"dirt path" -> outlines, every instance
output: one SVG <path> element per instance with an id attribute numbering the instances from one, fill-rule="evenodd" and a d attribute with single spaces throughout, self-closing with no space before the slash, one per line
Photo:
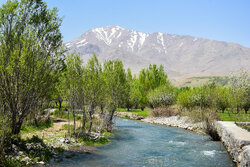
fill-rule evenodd
<path id="1" fill-rule="evenodd" d="M 35 135 L 39 136 L 41 138 L 46 138 L 60 136 L 66 135 L 64 134 L 67 133 L 67 129 L 66 131 L 63 126 L 68 124 L 68 120 L 60 118 L 52 117 L 51 115 L 51 119 L 53 120 L 53 127 L 45 129 L 45 130 L 33 132 L 34 133 L 27 133 L 22 135 L 22 138 L 26 138 L 28 137 L 30 138 Z M 77 127 L 81 125 L 80 124 L 79 122 L 76 122 L 76 125 Z M 70 121 L 70 125 L 73 125 L 73 121 Z"/>

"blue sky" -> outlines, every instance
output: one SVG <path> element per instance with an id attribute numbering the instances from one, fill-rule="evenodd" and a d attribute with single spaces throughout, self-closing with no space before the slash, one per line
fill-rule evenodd
<path id="1" fill-rule="evenodd" d="M 45 0 L 50 8 L 55 7 L 59 8 L 59 15 L 65 17 L 61 28 L 64 38 L 64 42 L 72 40 L 79 36 L 89 29 L 111 25 L 118 25 L 122 27 L 148 33 L 155 32 L 162 32 L 171 34 L 188 35 L 216 40 L 234 42 L 242 44 L 244 46 L 250 47 L 250 0 Z M 2 2 L 7 0 L 0 0 Z"/>

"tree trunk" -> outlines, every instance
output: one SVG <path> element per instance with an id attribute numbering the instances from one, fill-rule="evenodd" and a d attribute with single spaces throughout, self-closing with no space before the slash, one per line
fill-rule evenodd
<path id="1" fill-rule="evenodd" d="M 92 116 L 90 116 L 90 122 L 88 132 L 89 135 L 91 132 L 93 122 L 92 117 Z"/>
<path id="2" fill-rule="evenodd" d="M 59 101 L 59 111 L 61 111 L 62 105 L 62 101 L 60 99 Z"/>
<path id="3" fill-rule="evenodd" d="M 109 132 L 113 131 L 112 130 L 112 126 L 113 122 L 112 122 L 114 114 L 116 110 L 117 109 L 113 109 L 110 113 L 110 114 L 107 124 L 107 129 L 105 129 Z"/>
<path id="4" fill-rule="evenodd" d="M 73 135 L 77 134 L 75 133 L 76 125 L 75 112 L 75 111 L 74 109 L 72 113 L 73 113 L 74 126 L 73 124 Z"/>
<path id="5" fill-rule="evenodd" d="M 90 119 L 90 123 L 88 131 L 88 134 L 90 134 L 92 129 L 93 119 L 94 108 L 95 108 L 93 104 L 93 101 L 90 107 L 89 113 Z"/>
<path id="6" fill-rule="evenodd" d="M 66 109 L 66 110 L 68 113 L 68 133 L 70 136 L 70 119 L 69 110 Z"/>
<path id="7" fill-rule="evenodd" d="M 240 110 L 238 104 L 237 107 L 237 114 L 239 114 Z"/>
<path id="8" fill-rule="evenodd" d="M 85 133 L 85 129 L 86 119 L 85 107 L 83 107 L 82 116 L 83 116 L 82 121 L 82 133 L 84 134 Z"/>
<path id="9" fill-rule="evenodd" d="M 19 133 L 17 129 L 16 115 L 16 112 L 14 111 L 12 111 L 12 134 L 18 134 Z"/>

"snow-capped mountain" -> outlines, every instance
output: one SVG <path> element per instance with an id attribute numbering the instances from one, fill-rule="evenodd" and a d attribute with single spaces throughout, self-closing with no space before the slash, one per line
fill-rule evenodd
<path id="1" fill-rule="evenodd" d="M 98 56 L 99 60 L 102 62 L 106 59 L 118 59 L 122 60 L 126 68 L 131 68 L 132 72 L 137 73 L 141 69 L 146 67 L 150 64 L 164 65 L 165 69 L 167 70 L 169 75 L 175 77 L 190 74 L 223 74 L 243 68 L 245 68 L 250 72 L 250 48 L 245 47 L 235 43 L 224 42 L 193 37 L 191 36 L 186 36 L 166 34 L 159 32 L 150 34 L 126 29 L 118 26 L 106 26 L 108 27 L 96 28 L 86 32 L 78 38 L 65 44 L 70 51 L 75 51 L 81 55 L 82 59 L 86 62 L 90 55 L 94 53 Z"/>

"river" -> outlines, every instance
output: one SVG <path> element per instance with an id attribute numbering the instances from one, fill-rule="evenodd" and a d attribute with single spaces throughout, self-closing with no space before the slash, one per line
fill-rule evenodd
<path id="1" fill-rule="evenodd" d="M 51 166 L 66 167 L 121 167 L 231 167 L 235 166 L 222 144 L 221 142 L 212 141 L 209 136 L 202 135 L 187 131 L 182 129 L 164 126 L 148 124 L 142 122 L 119 118 L 115 118 L 115 123 L 114 138 L 112 138 L 110 143 L 101 146 L 97 146 L 97 150 L 90 154 L 84 153 L 79 153 L 72 158 L 61 161 L 63 162 L 51 164 Z"/>

